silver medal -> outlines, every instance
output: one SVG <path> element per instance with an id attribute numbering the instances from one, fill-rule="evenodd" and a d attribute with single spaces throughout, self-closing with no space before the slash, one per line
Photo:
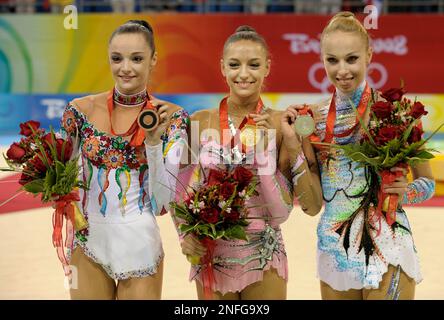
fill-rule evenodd
<path id="1" fill-rule="evenodd" d="M 305 137 L 311 135 L 314 131 L 315 127 L 315 123 L 311 115 L 301 115 L 296 118 L 296 119 L 294 123 L 294 128 L 296 133 L 300 136 Z"/>

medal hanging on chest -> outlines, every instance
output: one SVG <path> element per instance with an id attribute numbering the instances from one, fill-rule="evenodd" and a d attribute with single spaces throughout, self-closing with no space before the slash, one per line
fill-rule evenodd
<path id="1" fill-rule="evenodd" d="M 339 133 L 334 133 L 334 129 L 336 122 L 336 92 L 334 93 L 330 103 L 329 109 L 326 122 L 325 136 L 322 142 L 330 144 L 334 143 L 335 138 L 343 138 L 352 135 L 359 126 L 360 123 L 359 118 L 363 118 L 367 109 L 367 106 L 371 96 L 371 90 L 367 83 L 364 90 L 362 94 L 359 104 L 357 108 L 357 113 L 354 124 L 352 127 Z M 329 162 L 334 156 L 328 146 L 313 144 L 320 152 L 320 159 L 323 163 L 325 161 Z M 319 137 L 314 137 L 319 141 L 320 141 Z M 311 139 L 312 141 L 315 139 Z"/>
<path id="2" fill-rule="evenodd" d="M 240 141 L 242 146 L 242 152 L 245 153 L 247 149 L 255 146 L 258 142 L 260 138 L 258 129 L 253 119 L 247 116 L 242 120 L 242 121 L 238 129 L 229 142 L 223 141 L 223 146 L 230 144 L 230 148 L 232 149 L 237 146 L 233 145 L 237 137 Z M 227 98 L 229 97 L 226 97 L 221 101 L 219 109 L 220 123 L 221 134 L 223 135 L 224 131 L 229 129 L 228 109 Z M 264 108 L 262 100 L 260 98 L 256 107 L 256 114 L 260 114 Z"/>
<path id="3" fill-rule="evenodd" d="M 125 133 L 116 133 L 113 127 L 112 122 L 112 115 L 114 108 L 114 104 L 115 88 L 109 92 L 107 100 L 107 106 L 109 118 L 111 133 L 116 136 L 121 137 L 126 137 L 131 136 L 130 142 L 130 146 L 134 147 L 138 147 L 142 145 L 144 141 L 145 137 L 144 129 L 139 125 L 139 123 L 141 116 L 146 114 L 146 112 L 157 113 L 155 108 L 150 102 L 150 97 L 147 93 L 143 104 L 141 107 L 139 114 L 130 127 Z M 121 102 L 119 101 L 122 105 L 126 105 L 132 107 L 136 107 L 130 105 L 125 104 L 125 101 Z M 155 118 L 152 122 L 158 123 L 158 117 L 152 117 Z"/>

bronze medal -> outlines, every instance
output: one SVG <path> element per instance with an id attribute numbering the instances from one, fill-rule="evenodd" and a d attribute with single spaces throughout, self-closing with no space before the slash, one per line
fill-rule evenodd
<path id="1" fill-rule="evenodd" d="M 147 109 L 141 112 L 138 117 L 138 122 L 140 127 L 147 131 L 151 131 L 156 129 L 159 123 L 159 117 L 156 111 L 157 110 Z"/>

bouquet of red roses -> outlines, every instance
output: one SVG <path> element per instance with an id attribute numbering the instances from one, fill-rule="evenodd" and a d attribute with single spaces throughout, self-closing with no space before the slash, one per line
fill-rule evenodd
<path id="1" fill-rule="evenodd" d="M 87 228 L 87 221 L 72 202 L 79 201 L 78 188 L 88 189 L 86 185 L 78 179 L 79 172 L 78 157 L 71 159 L 73 148 L 72 142 L 63 138 L 51 130 L 48 134 L 41 128 L 39 122 L 31 120 L 20 124 L 22 139 L 18 142 L 14 142 L 10 147 L 4 157 L 9 168 L 1 168 L 0 170 L 21 172 L 19 183 L 25 191 L 35 196 L 40 195 L 42 203 L 55 202 L 56 209 L 53 216 L 53 244 L 57 249 L 58 255 L 65 269 L 65 273 L 69 275 L 69 270 L 63 247 L 62 231 L 64 218 L 66 221 L 66 233 L 65 247 L 72 246 L 74 228 L 78 231 Z"/>
<path id="2" fill-rule="evenodd" d="M 371 112 L 368 128 L 359 116 L 358 118 L 365 134 L 359 143 L 343 145 L 329 145 L 343 150 L 345 155 L 352 160 L 367 168 L 371 181 L 369 189 L 363 192 L 363 199 L 358 209 L 346 220 L 338 223 L 336 231 L 340 234 L 345 234 L 344 247 L 347 251 L 349 247 L 350 227 L 356 215 L 362 210 L 364 211 L 364 227 L 359 249 L 364 249 L 367 265 L 369 257 L 375 250 L 370 230 L 375 228 L 369 221 L 379 223 L 377 237 L 381 229 L 381 218 L 384 217 L 391 228 L 403 227 L 396 222 L 396 211 L 398 204 L 398 194 L 384 194 L 384 186 L 392 184 L 396 178 L 404 173 L 400 171 L 393 172 L 389 170 L 394 167 L 400 167 L 407 168 L 416 164 L 433 158 L 432 149 L 426 149 L 425 144 L 444 124 L 440 126 L 426 139 L 422 139 L 423 133 L 421 117 L 428 113 L 422 103 L 418 101 L 412 101 L 404 97 L 405 92 L 403 88 L 393 88 L 384 92 L 380 95 L 384 100 L 378 98 L 373 92 L 369 103 Z"/>
<path id="3" fill-rule="evenodd" d="M 259 194 L 256 190 L 258 182 L 251 171 L 241 166 L 237 166 L 234 170 L 224 169 L 210 169 L 203 181 L 192 187 L 185 200 L 181 203 L 174 202 L 170 203 L 171 208 L 175 210 L 175 215 L 184 222 L 179 225 L 179 230 L 184 233 L 196 235 L 207 249 L 206 255 L 201 259 L 193 257 L 189 261 L 195 264 L 201 264 L 203 268 L 202 275 L 204 289 L 207 297 L 211 296 L 211 289 L 214 278 L 212 268 L 213 253 L 216 239 L 223 239 L 228 240 L 235 239 L 248 240 L 245 228 L 248 224 L 248 209 L 245 203 L 249 198 Z"/>

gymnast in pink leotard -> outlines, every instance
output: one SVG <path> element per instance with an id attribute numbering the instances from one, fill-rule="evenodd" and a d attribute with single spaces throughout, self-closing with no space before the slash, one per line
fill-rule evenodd
<path id="1" fill-rule="evenodd" d="M 221 69 L 230 90 L 229 95 L 220 102 L 219 108 L 202 110 L 195 113 L 190 117 L 191 123 L 189 130 L 189 164 L 183 165 L 178 174 L 179 183 L 167 173 L 162 170 L 162 166 L 168 167 L 172 155 L 148 154 L 149 161 L 156 164 L 155 174 L 149 176 L 151 197 L 156 199 L 159 208 L 169 209 L 168 203 L 172 200 L 181 201 L 184 195 L 183 187 L 202 177 L 201 170 L 205 171 L 214 166 L 245 166 L 255 174 L 260 182 L 257 188 L 259 195 L 247 200 L 248 214 L 250 223 L 247 228 L 248 240 L 217 240 L 213 256 L 213 265 L 215 280 L 212 287 L 213 299 L 285 299 L 288 275 L 286 253 L 280 225 L 287 220 L 295 198 L 307 214 L 314 215 L 320 211 L 322 198 L 317 169 L 313 152 L 310 145 L 300 141 L 286 145 L 285 138 L 293 129 L 282 112 L 268 108 L 263 104 L 260 95 L 264 80 L 270 70 L 269 52 L 265 40 L 250 27 L 242 26 L 226 40 L 221 61 Z M 206 249 L 195 236 L 179 234 L 183 253 L 188 256 L 196 255 L 205 256 Z M 258 142 L 246 148 L 242 137 L 247 127 L 264 133 L 262 144 Z M 191 265 L 190 280 L 196 280 L 197 291 L 199 299 L 205 298 L 202 283 L 202 267 L 198 265 Z M 225 136 L 234 137 L 240 132 L 240 143 L 225 143 Z M 193 148 L 192 137 L 199 137 L 198 144 Z"/>

